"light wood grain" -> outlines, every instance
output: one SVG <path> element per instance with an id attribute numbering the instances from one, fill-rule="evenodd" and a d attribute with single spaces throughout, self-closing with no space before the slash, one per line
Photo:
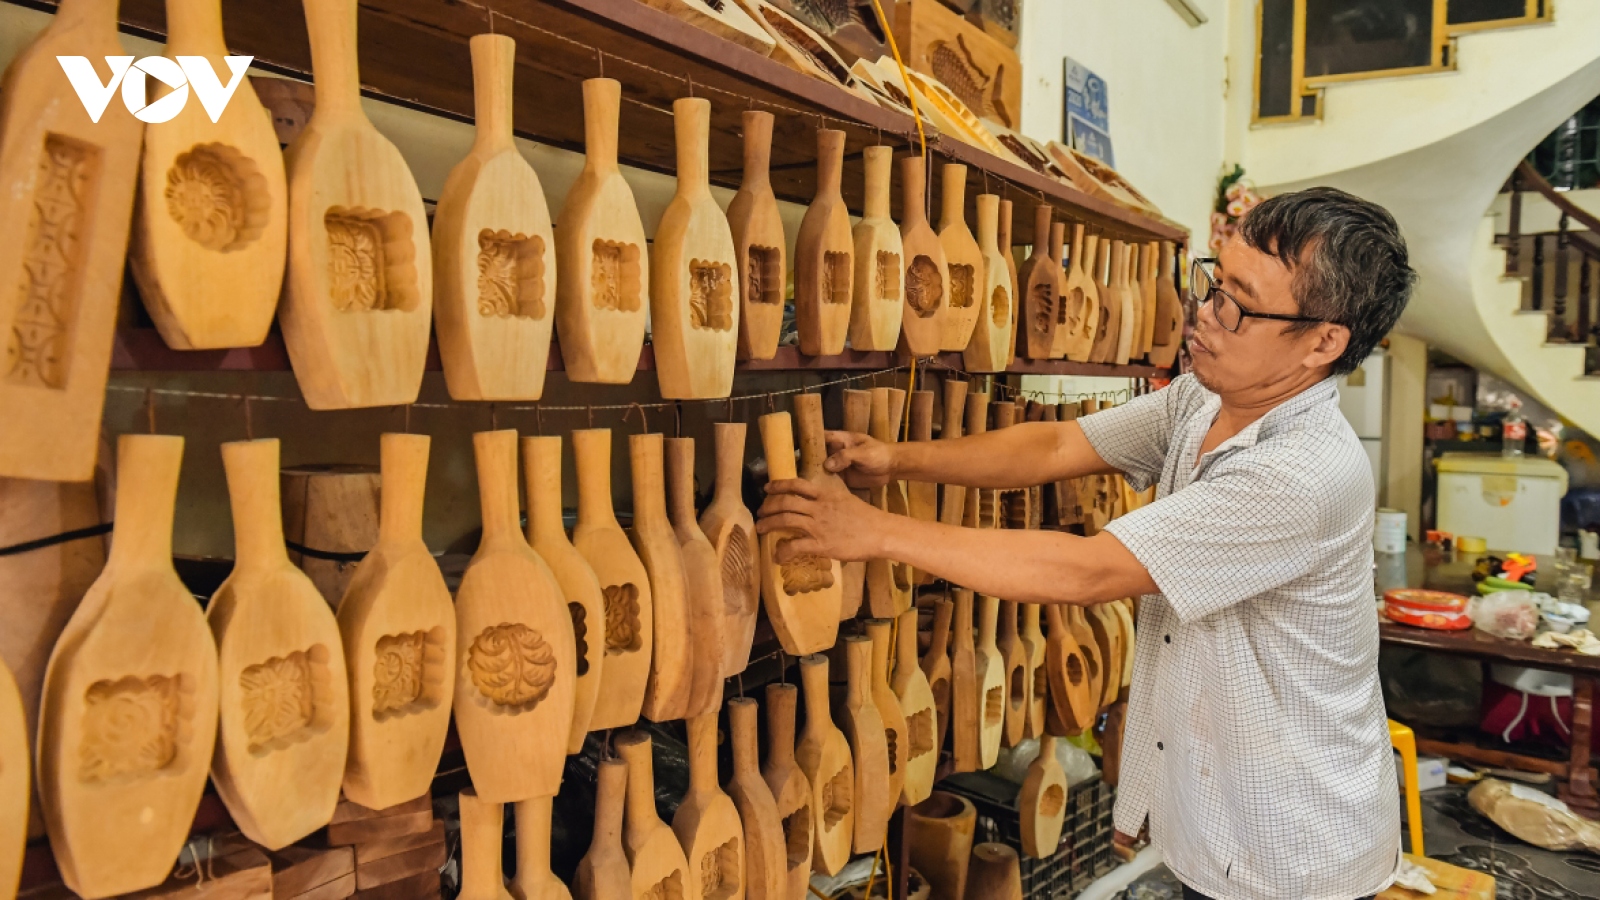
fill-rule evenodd
<path id="1" fill-rule="evenodd" d="M 1143 360 L 1153 351 L 1159 302 L 1157 284 L 1159 242 L 1151 241 L 1139 246 L 1139 290 L 1142 306 L 1141 322 L 1143 326 L 1141 334 L 1141 343 L 1136 357 Z"/>
<path id="2" fill-rule="evenodd" d="M 175 349 L 202 349 L 259 345 L 267 336 L 282 285 L 287 243 L 287 188 L 282 156 L 270 117 L 241 70 L 234 92 L 214 121 L 201 102 L 187 102 L 171 120 L 146 126 L 138 197 L 129 249 L 129 265 L 146 307 L 167 344 Z M 234 80 L 223 58 L 227 55 L 219 0 L 176 0 L 168 3 L 166 58 L 204 57 L 224 87 Z M 215 292 L 218 282 L 231 285 L 225 301 Z"/>
<path id="3" fill-rule="evenodd" d="M 311 465 L 285 467 L 280 470 L 280 490 L 286 542 L 329 553 L 357 555 L 368 552 L 378 542 L 380 526 L 380 497 L 381 475 L 378 467 L 344 464 Z M 309 577 L 332 609 L 338 607 L 355 574 L 358 562 L 346 559 L 321 559 L 291 549 L 289 558 Z"/>
<path id="4" fill-rule="evenodd" d="M 674 815 L 672 828 L 688 862 L 686 896 L 740 900 L 746 896 L 745 845 L 743 827 L 734 801 L 720 788 L 717 770 L 717 709 L 713 709 L 686 719 L 690 784 Z"/>
<path id="5" fill-rule="evenodd" d="M 1039 754 L 1028 768 L 1017 800 L 1020 823 L 1023 852 L 1036 859 L 1050 858 L 1057 850 L 1065 817 L 1068 783 L 1056 754 L 1056 737 L 1043 734 L 1039 739 Z"/>
<path id="6" fill-rule="evenodd" d="M 66 885 L 81 897 L 100 898 L 161 884 L 183 844 L 203 789 L 216 735 L 217 671 L 215 644 L 196 603 L 171 566 L 171 535 L 183 439 L 175 437 L 127 435 L 118 440 L 117 523 L 107 565 L 65 627 L 50 657 L 41 700 L 36 769 L 41 805 L 56 863 Z M 137 709 L 169 711 L 162 722 L 147 727 L 137 752 L 103 738 L 109 706 L 123 703 Z"/>
<path id="7" fill-rule="evenodd" d="M 653 897 L 669 898 L 693 896 L 689 893 L 690 875 L 685 855 L 676 836 L 657 815 L 654 797 L 652 742 L 648 735 L 639 731 L 630 731 L 616 739 L 616 749 L 628 766 L 627 796 L 624 834 L 624 844 L 631 872 L 631 894 L 632 898 Z"/>
<path id="8" fill-rule="evenodd" d="M 965 900 L 1022 900 L 1023 896 L 1020 878 L 1020 866 L 1017 851 L 1008 845 L 999 843 L 982 843 L 974 847 L 968 873 L 964 895 Z"/>
<path id="9" fill-rule="evenodd" d="M 439 349 L 449 394 L 456 400 L 538 400 L 542 394 L 553 326 L 556 288 L 559 278 L 551 220 L 540 179 L 520 153 L 513 136 L 513 80 L 517 51 L 515 42 L 507 35 L 479 34 L 469 40 L 473 68 L 476 136 L 468 155 L 451 170 L 437 203 L 433 224 L 435 307 Z"/>
<path id="10" fill-rule="evenodd" d="M 28 830 L 31 793 L 31 756 L 28 745 L 29 729 L 22 700 L 9 668 L 0 661 L 0 897 L 13 898 L 19 882 Z"/>
<path id="11" fill-rule="evenodd" d="M 907 480 L 905 484 L 908 514 L 913 518 L 924 521 L 937 521 L 939 517 L 938 502 L 938 487 L 937 483 L 912 481 Z M 919 390 L 912 393 L 910 399 L 909 426 L 909 441 L 926 441 L 932 439 L 934 392 L 929 390 Z M 914 571 L 914 583 L 921 584 L 931 582 L 931 576 L 920 571 Z"/>
<path id="12" fill-rule="evenodd" d="M 898 742 L 903 749 L 903 779 L 900 803 L 909 806 L 923 801 L 931 792 L 938 761 L 938 714 L 932 690 L 917 658 L 917 611 L 913 609 L 901 615 L 897 621 L 895 639 L 895 660 L 891 685 L 906 724 Z"/>
<path id="13" fill-rule="evenodd" d="M 850 758 L 854 771 L 852 851 L 857 854 L 875 852 L 883 845 L 890 815 L 897 804 L 899 793 L 893 789 L 885 721 L 878 709 L 872 690 L 872 641 L 864 635 L 850 635 L 842 639 L 847 679 L 844 696 L 836 711 L 835 719 L 849 743 Z"/>
<path id="14" fill-rule="evenodd" d="M 1089 719 L 1078 722 L 1081 728 L 1093 727 L 1094 719 L 1100 708 L 1104 685 L 1104 680 L 1107 676 L 1106 665 L 1093 631 L 1089 626 L 1082 607 L 1069 604 L 1063 613 L 1063 620 L 1069 629 L 1084 659 L 1087 677 Z"/>
<path id="15" fill-rule="evenodd" d="M 1113 241 L 1113 263 L 1115 267 L 1115 277 L 1114 288 L 1120 298 L 1121 312 L 1116 321 L 1118 329 L 1114 361 L 1121 366 L 1131 362 L 1135 336 L 1142 327 L 1139 318 L 1142 305 L 1137 299 L 1135 290 L 1130 278 L 1134 245 Z"/>
<path id="16" fill-rule="evenodd" d="M 815 654 L 800 659 L 799 666 L 805 692 L 806 724 L 795 749 L 795 760 L 810 785 L 813 826 L 812 870 L 827 875 L 835 874 L 849 861 L 858 810 L 855 794 L 856 780 L 850 743 L 834 722 L 829 708 L 827 656 Z"/>
<path id="17" fill-rule="evenodd" d="M 726 212 L 737 260 L 736 273 L 741 310 L 738 320 L 738 359 L 773 359 L 780 336 L 787 291 L 787 245 L 779 209 L 770 181 L 771 142 L 774 118 L 771 113 L 751 109 L 743 113 L 744 164 L 742 181 Z"/>
<path id="18" fill-rule="evenodd" d="M 892 618 L 911 608 L 913 575 L 910 567 L 893 560 L 879 558 L 866 563 L 868 607 L 875 618 Z M 874 439 L 891 445 L 898 440 L 904 408 L 905 392 L 897 388 L 874 388 L 871 392 L 871 407 L 869 413 L 869 432 Z M 894 515 L 907 516 L 907 501 L 903 483 L 892 480 L 886 484 L 872 489 L 870 500 L 877 507 Z"/>
<path id="19" fill-rule="evenodd" d="M 724 654 L 722 662 L 722 674 L 725 679 L 744 671 L 748 665 L 760 601 L 760 572 L 753 518 L 742 497 L 742 486 L 746 425 L 742 422 L 719 422 L 714 425 L 716 456 L 716 473 L 713 499 L 701 515 L 698 525 L 717 553 L 724 607 Z"/>
<path id="20" fill-rule="evenodd" d="M 677 188 L 658 225 L 651 252 L 651 337 L 661 395 L 668 399 L 705 399 L 727 397 L 731 392 L 738 338 L 737 323 L 740 307 L 735 294 L 737 259 L 728 220 L 710 191 L 708 163 L 710 101 L 693 97 L 677 99 L 673 104 L 677 165 Z"/>
<path id="21" fill-rule="evenodd" d="M 502 867 L 504 804 L 483 800 L 470 788 L 458 794 L 461 850 L 461 881 L 460 900 L 512 900 L 512 895 L 505 885 Z"/>
<path id="22" fill-rule="evenodd" d="M 573 717 L 577 660 L 571 615 L 554 574 L 527 542 L 519 526 L 517 435 L 513 429 L 478 433 L 473 436 L 483 528 L 482 539 L 464 574 L 456 598 L 458 667 L 455 685 L 455 720 L 469 772 L 480 799 L 499 803 L 555 794 L 559 789 Z"/>
<path id="23" fill-rule="evenodd" d="M 1115 287 L 1116 245 L 1120 244 L 1103 237 L 1096 248 L 1095 264 L 1092 274 L 1101 303 L 1099 319 L 1089 361 L 1096 363 L 1109 363 L 1115 360 L 1121 311 L 1121 294 Z"/>
<path id="24" fill-rule="evenodd" d="M 960 438 L 963 432 L 962 423 L 967 400 L 968 386 L 965 381 L 955 377 L 950 377 L 945 380 L 943 388 L 943 414 L 940 440 L 952 440 Z M 943 485 L 941 491 L 939 521 L 945 525 L 960 526 L 964 522 L 968 488 L 955 485 Z"/>
<path id="25" fill-rule="evenodd" d="M 771 683 L 766 690 L 768 737 L 768 756 L 761 775 L 771 791 L 783 829 L 786 871 L 782 896 L 787 900 L 802 900 L 807 896 L 815 842 L 811 784 L 796 759 L 796 713 L 799 691 L 796 686 L 786 683 Z"/>
<path id="26" fill-rule="evenodd" d="M 772 52 L 775 40 L 739 6 L 725 2 L 712 3 L 701 0 L 643 0 L 647 5 L 666 12 L 683 21 L 765 56 Z"/>
<path id="27" fill-rule="evenodd" d="M 1048 359 L 1052 354 L 1058 315 L 1057 311 L 1059 283 L 1057 276 L 1059 261 L 1050 256 L 1051 207 L 1042 204 L 1034 208 L 1033 241 L 1030 254 L 1019 267 L 1017 274 L 1020 292 L 1017 343 L 1017 354 L 1028 359 Z"/>
<path id="28" fill-rule="evenodd" d="M 604 628 L 605 661 L 602 665 L 601 684 L 589 726 L 591 730 L 630 726 L 639 719 L 650 671 L 654 637 L 653 597 L 648 573 L 625 533 L 618 524 L 613 507 L 611 484 L 611 433 L 609 429 L 579 429 L 572 433 L 578 489 L 578 516 L 572 539 L 575 547 L 592 568 L 602 590 L 605 605 Z"/>
<path id="29" fill-rule="evenodd" d="M 1064 358 L 1069 344 L 1073 341 L 1074 334 L 1069 323 L 1067 261 L 1067 247 L 1065 242 L 1066 226 L 1065 222 L 1052 222 L 1050 234 L 1050 256 L 1055 263 L 1054 272 L 1057 281 L 1056 296 L 1056 328 L 1052 343 L 1051 358 Z"/>
<path id="30" fill-rule="evenodd" d="M 976 824 L 976 811 L 971 802 L 958 795 L 943 791 L 935 791 L 929 799 L 907 811 L 905 822 L 905 837 L 910 863 L 930 884 L 930 900 L 961 900 L 964 892 Z"/>
<path id="31" fill-rule="evenodd" d="M 971 338 L 964 349 L 963 362 L 968 371 L 999 372 L 1007 368 L 1014 343 L 1016 325 L 1013 277 L 997 241 L 1001 205 L 998 195 L 984 194 L 977 198 L 978 244 L 983 262 L 979 269 L 974 302 L 978 309 Z"/>
<path id="32" fill-rule="evenodd" d="M 1058 604 L 1046 607 L 1049 629 L 1046 636 L 1046 667 L 1050 701 L 1046 710 L 1046 732 L 1063 736 L 1078 733 L 1092 721 L 1098 698 L 1091 693 L 1087 662 Z"/>
<path id="33" fill-rule="evenodd" d="M 671 524 L 679 543 L 684 569 L 691 637 L 690 662 L 690 695 L 686 715 L 694 716 L 715 712 L 723 703 L 723 668 L 726 655 L 726 605 L 722 590 L 722 575 L 716 551 L 696 522 L 694 503 L 694 441 L 690 438 L 666 438 L 667 478 Z"/>
<path id="34" fill-rule="evenodd" d="M 1029 680 L 1028 651 L 1017 625 L 1018 604 L 1008 601 L 1001 601 L 998 610 L 999 627 L 996 638 L 996 646 L 1003 666 L 1003 679 L 1006 689 L 1006 708 L 1002 744 L 1008 747 L 1015 746 L 1023 740 L 1026 730 L 1032 687 Z"/>
<path id="35" fill-rule="evenodd" d="M 1066 359 L 1078 362 L 1087 361 L 1092 351 L 1100 316 L 1101 298 L 1090 272 L 1098 237 L 1084 234 L 1084 225 L 1078 223 L 1073 226 L 1070 262 L 1066 270 L 1065 288 L 1061 300 L 1063 313 L 1069 336 L 1065 348 Z"/>
<path id="36" fill-rule="evenodd" d="M 552 873 L 550 866 L 551 842 L 551 813 L 552 801 L 550 797 L 538 797 L 518 802 L 515 807 L 516 867 L 515 876 L 510 886 L 510 892 L 516 900 L 571 900 L 572 896 L 567 886 Z"/>
<path id="37" fill-rule="evenodd" d="M 753 698 L 738 697 L 728 701 L 727 708 L 732 756 L 732 770 L 724 788 L 735 806 L 742 830 L 744 874 L 743 888 L 746 900 L 786 900 L 787 872 L 785 837 L 781 818 L 771 789 L 763 779 L 759 768 L 757 727 L 758 705 Z"/>
<path id="38" fill-rule="evenodd" d="M 557 284 L 557 329 L 564 365 L 571 381 L 622 384 L 630 383 L 637 370 L 650 303 L 649 248 L 633 194 L 618 166 L 617 155 L 621 84 L 613 79 L 595 78 L 583 82 L 585 142 L 585 166 L 569 190 L 555 224 L 558 267 L 562 275 Z"/>
<path id="39" fill-rule="evenodd" d="M 883 723 L 888 762 L 888 797 L 891 810 L 902 802 L 906 777 L 906 767 L 910 743 L 905 712 L 891 684 L 890 677 L 891 657 L 895 619 L 871 619 L 866 624 L 866 633 L 871 642 L 871 670 L 869 687 L 872 700 Z"/>
<path id="40" fill-rule="evenodd" d="M 590 846 L 577 865 L 572 885 L 572 892 L 576 900 L 634 900 L 635 895 L 632 890 L 630 865 L 623 843 L 624 808 L 628 791 L 629 764 L 620 758 L 601 759 L 597 764 L 594 824 Z"/>
<path id="41" fill-rule="evenodd" d="M 1122 665 L 1123 641 L 1120 622 L 1106 603 L 1083 608 L 1082 615 L 1096 643 L 1103 670 L 1099 706 L 1102 711 L 1115 702 L 1119 690 Z"/>
<path id="42" fill-rule="evenodd" d="M 661 434 L 637 434 L 629 437 L 634 513 L 631 538 L 650 582 L 653 613 L 653 636 L 649 679 L 646 685 L 642 710 L 644 716 L 658 723 L 684 717 L 690 703 L 693 677 L 692 647 L 693 637 L 689 595 L 682 554 L 676 535 L 667 516 L 664 479 L 664 440 Z"/>
<path id="43" fill-rule="evenodd" d="M 951 301 L 951 280 L 943 245 L 928 221 L 926 209 L 926 189 L 927 157 L 909 156 L 901 159 L 902 201 L 900 227 L 903 251 L 902 261 L 906 269 L 904 284 L 904 302 L 900 345 L 913 356 L 927 356 L 939 351 L 943 342 L 943 322 Z"/>
<path id="44" fill-rule="evenodd" d="M 974 623 L 973 591 L 956 587 L 952 624 L 950 692 L 950 713 L 954 766 L 956 772 L 970 772 L 982 768 L 982 743 L 984 690 L 987 667 L 980 668 L 978 664 Z"/>
<path id="45" fill-rule="evenodd" d="M 336 409 L 403 404 L 416 400 L 424 369 L 432 317 L 433 282 L 427 218 L 416 183 L 399 150 L 374 128 L 361 108 L 357 61 L 356 0 L 303 0 L 318 96 L 310 121 L 284 153 L 289 187 L 289 250 L 286 288 L 279 321 L 295 375 L 310 409 Z"/>
<path id="46" fill-rule="evenodd" d="M 841 596 L 840 621 L 855 617 L 866 598 L 868 562 L 858 560 L 840 563 L 843 580 Z M 873 391 L 845 388 L 843 392 L 843 431 L 858 434 L 868 434 L 871 429 Z M 858 498 L 866 502 L 872 502 L 873 491 L 866 489 L 853 489 L 852 493 Z"/>
<path id="47" fill-rule="evenodd" d="M 951 628 L 955 606 L 949 599 L 940 599 L 935 601 L 929 648 L 921 660 L 920 667 L 929 683 L 936 706 L 936 738 L 934 750 L 936 756 L 944 747 L 952 716 L 951 697 L 951 657 L 949 651 Z"/>
<path id="48" fill-rule="evenodd" d="M 763 601 L 769 619 L 784 651 L 796 656 L 817 652 L 833 645 L 837 634 L 843 582 L 839 561 L 807 556 L 779 566 L 774 560 L 776 547 L 791 534 L 771 531 L 760 538 Z M 763 415 L 759 422 L 770 479 L 774 481 L 799 477 L 795 467 L 793 432 L 788 412 Z M 807 480 L 821 476 L 822 439 L 819 402 L 813 416 L 819 421 L 802 436 L 810 445 Z M 796 409 L 810 411 L 805 394 L 796 397 Z"/>
<path id="49" fill-rule="evenodd" d="M 287 560 L 280 515 L 277 439 L 223 443 L 222 453 L 232 510 L 236 553 L 234 570 L 207 605 L 207 618 L 218 652 L 219 704 L 218 742 L 212 761 L 212 780 L 232 817 L 246 837 L 271 850 L 294 842 L 328 822 L 338 801 L 350 734 L 349 685 L 341 636 L 334 616 L 309 580 Z"/>
<path id="50" fill-rule="evenodd" d="M 982 499 L 985 495 L 992 495 L 992 491 L 975 488 L 965 488 L 966 497 L 963 503 L 961 523 L 964 527 L 977 528 L 994 528 L 992 506 L 986 513 Z M 987 432 L 988 412 L 991 397 L 989 393 L 968 392 L 965 402 L 965 434 L 977 435 Z"/>
<path id="51" fill-rule="evenodd" d="M 997 761 L 1005 726 L 1007 702 L 1006 660 L 1002 657 L 996 642 L 999 599 L 984 594 L 980 599 L 978 614 L 979 625 L 975 648 L 975 661 L 978 678 L 979 749 L 979 768 L 988 769 Z"/>
<path id="52" fill-rule="evenodd" d="M 0 380 L 0 414 L 15 426 L 0 431 L 0 477 L 81 482 L 93 477 L 102 411 L 144 126 L 113 96 L 98 121 L 91 121 L 56 57 L 64 53 L 94 60 L 96 79 L 109 81 L 105 59 L 125 53 L 117 35 L 116 0 L 77 0 L 63 4 L 45 29 L 14 58 L 5 73 L 5 89 L 0 104 L 0 256 L 0 320 L 5 346 L 5 374 Z"/>
<path id="53" fill-rule="evenodd" d="M 383 481 L 381 522 L 378 541 L 359 564 L 338 608 L 337 620 L 347 666 L 350 703 L 350 738 L 342 785 L 345 797 L 370 808 L 385 809 L 429 792 L 450 723 L 457 644 L 455 610 L 439 566 L 424 543 L 422 533 L 425 488 L 431 439 L 426 435 L 383 434 L 380 449 Z"/>
<path id="54" fill-rule="evenodd" d="M 962 351 L 969 345 L 979 315 L 985 305 L 985 261 L 982 249 L 965 221 L 965 194 L 967 166 L 948 162 L 942 168 L 941 215 L 939 227 L 939 240 L 945 255 L 949 281 L 949 304 L 942 317 L 940 349 L 947 351 Z"/>
<path id="55" fill-rule="evenodd" d="M 1014 245 L 1014 205 L 1012 200 L 1002 200 L 998 211 L 997 246 L 1009 274 L 1008 287 L 1011 304 L 1010 337 L 1006 346 L 1006 363 L 1008 367 L 1015 360 L 1017 348 L 1016 334 L 1022 315 L 1022 309 L 1018 269 Z"/>
<path id="56" fill-rule="evenodd" d="M 890 198 L 893 163 L 893 147 L 879 145 L 863 148 L 864 187 L 863 216 L 853 227 L 854 278 L 849 330 L 850 347 L 859 350 L 887 351 L 895 349 L 899 339 L 904 309 L 903 302 L 905 275 L 904 249 L 899 229 L 891 219 Z"/>
<path id="57" fill-rule="evenodd" d="M 590 726 L 599 697 L 607 656 L 605 594 L 593 569 L 569 539 L 564 526 L 564 506 L 562 498 L 562 442 L 559 436 L 522 437 L 520 444 L 526 510 L 525 538 L 551 571 L 571 617 L 575 646 L 574 712 L 567 744 L 568 754 L 579 752 Z"/>
<path id="58" fill-rule="evenodd" d="M 736 4 L 767 31 L 774 41 L 771 58 L 800 73 L 835 84 L 865 98 L 867 94 L 852 75 L 849 66 L 827 42 L 810 27 L 764 0 L 733 0 Z"/>
<path id="59" fill-rule="evenodd" d="M 773 4 L 824 37 L 847 61 L 852 62 L 859 58 L 878 59 L 885 51 L 885 37 L 872 11 L 870 0 L 851 0 L 845 3 L 831 4 L 817 4 L 808 0 L 773 0 Z"/>
<path id="60" fill-rule="evenodd" d="M 1162 242 L 1156 274 L 1157 304 L 1155 332 L 1153 336 L 1150 360 L 1152 364 L 1169 368 L 1175 360 L 1182 342 L 1185 313 L 1184 304 L 1175 285 L 1174 248 L 1172 242 Z"/>
<path id="61" fill-rule="evenodd" d="M 1039 604 L 1021 604 L 1022 616 L 1021 640 L 1025 649 L 1025 679 L 1029 695 L 1024 737 L 1039 738 L 1044 732 L 1045 707 L 1048 702 L 1048 673 L 1046 669 L 1046 642 L 1040 623 L 1042 610 Z"/>
<path id="62" fill-rule="evenodd" d="M 813 356 L 838 354 L 843 350 L 849 331 L 855 272 L 854 249 L 849 213 L 841 197 L 843 155 L 846 135 L 841 131 L 820 128 L 817 132 L 817 164 L 816 193 L 802 220 L 795 246 L 795 312 L 801 352 Z"/>
<path id="63" fill-rule="evenodd" d="M 1010 129 L 1021 126 L 1022 68 L 1015 51 L 934 0 L 907 0 L 895 6 L 893 24 L 894 34 L 908 67 L 934 77 L 945 85 L 978 117 L 993 119 Z"/>

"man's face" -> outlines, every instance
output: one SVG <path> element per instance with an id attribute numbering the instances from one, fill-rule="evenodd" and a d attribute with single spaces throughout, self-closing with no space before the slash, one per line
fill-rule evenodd
<path id="1" fill-rule="evenodd" d="M 1328 358 L 1330 330 L 1345 331 L 1337 326 L 1317 325 L 1305 332 L 1289 333 L 1290 323 L 1244 316 L 1236 333 L 1220 326 L 1214 302 L 1203 304 L 1197 311 L 1196 324 L 1190 345 L 1193 371 L 1198 382 L 1215 393 L 1228 394 L 1292 381 L 1304 376 L 1307 368 L 1327 366 L 1338 353 Z M 1277 259 L 1234 238 L 1221 249 L 1213 275 L 1220 287 L 1231 295 L 1249 312 L 1299 316 L 1300 310 L 1291 292 L 1292 273 Z"/>

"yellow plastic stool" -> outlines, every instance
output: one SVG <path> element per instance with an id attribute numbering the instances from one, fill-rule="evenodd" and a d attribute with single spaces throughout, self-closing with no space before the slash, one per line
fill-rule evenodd
<path id="1" fill-rule="evenodd" d="M 1404 786 L 1412 855 L 1420 857 L 1425 856 L 1417 771 L 1417 752 L 1413 729 L 1390 719 L 1387 723 L 1392 746 L 1400 753 L 1407 774 Z"/>

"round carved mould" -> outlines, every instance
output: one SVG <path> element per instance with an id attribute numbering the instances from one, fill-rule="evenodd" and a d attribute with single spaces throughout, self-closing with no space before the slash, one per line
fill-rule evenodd
<path id="1" fill-rule="evenodd" d="M 220 143 L 196 144 L 175 158 L 167 173 L 164 195 L 168 213 L 190 239 L 212 251 L 226 252 L 242 249 L 260 237 L 270 220 L 271 199 L 266 179 L 253 161 L 231 146 Z"/>

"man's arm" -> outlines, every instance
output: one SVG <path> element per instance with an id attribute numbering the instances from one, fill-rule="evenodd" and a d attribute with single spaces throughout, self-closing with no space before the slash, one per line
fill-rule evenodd
<path id="1" fill-rule="evenodd" d="M 1076 421 L 1064 423 L 1031 422 L 958 439 L 885 444 L 863 435 L 846 432 L 829 432 L 827 438 L 830 454 L 825 468 L 842 476 L 853 489 L 869 488 L 899 479 L 992 489 L 1026 487 L 1072 478 L 1116 471 L 1095 450 Z"/>
<path id="2" fill-rule="evenodd" d="M 868 505 L 838 486 L 823 487 L 801 479 L 771 483 L 756 529 L 761 533 L 792 530 L 799 535 L 778 543 L 778 563 L 808 554 L 847 561 L 890 558 L 981 593 L 1020 602 L 1092 604 L 1158 591 L 1145 567 L 1113 535 L 1103 532 L 1090 539 L 1060 532 L 960 528 L 891 514 Z"/>

